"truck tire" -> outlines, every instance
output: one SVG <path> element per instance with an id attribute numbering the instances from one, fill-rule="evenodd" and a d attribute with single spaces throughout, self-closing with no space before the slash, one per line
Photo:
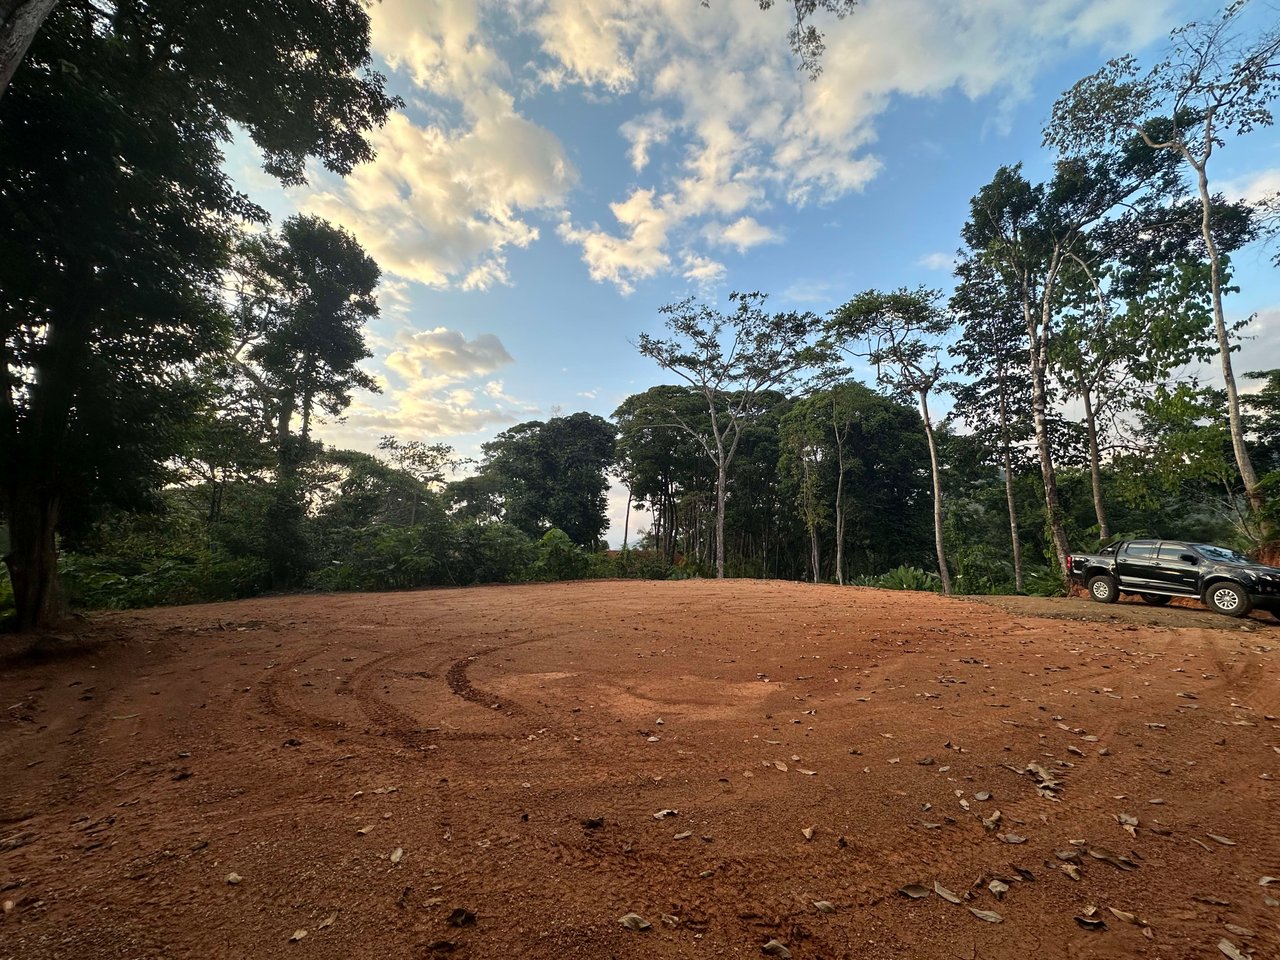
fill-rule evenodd
<path id="1" fill-rule="evenodd" d="M 1094 576 L 1087 581 L 1087 588 L 1090 596 L 1094 601 L 1102 603 L 1114 603 L 1118 598 L 1119 591 L 1114 577 L 1105 574 Z"/>
<path id="2" fill-rule="evenodd" d="M 1139 595 L 1145 603 L 1155 606 L 1162 606 L 1168 604 L 1172 598 L 1169 595 L 1144 593 Z"/>
<path id="3" fill-rule="evenodd" d="M 1205 592 L 1204 601 L 1215 612 L 1234 617 L 1242 617 L 1247 615 L 1252 608 L 1252 604 L 1246 591 L 1238 585 L 1229 581 L 1220 581 L 1211 585 Z"/>

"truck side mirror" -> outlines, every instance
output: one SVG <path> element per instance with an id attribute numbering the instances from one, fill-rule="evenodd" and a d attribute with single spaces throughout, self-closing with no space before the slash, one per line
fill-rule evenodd
<path id="1" fill-rule="evenodd" d="M 1179 559 L 1183 562 L 1194 565 L 1198 563 L 1197 558 L 1191 554 L 1185 553 L 1180 555 Z"/>

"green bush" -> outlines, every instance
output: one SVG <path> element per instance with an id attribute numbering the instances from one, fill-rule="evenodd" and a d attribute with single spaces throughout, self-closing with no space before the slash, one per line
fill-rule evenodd
<path id="1" fill-rule="evenodd" d="M 939 575 L 919 568 L 902 565 L 881 575 L 858 578 L 856 582 L 860 585 L 884 589 L 941 592 L 941 581 Z"/>
<path id="2" fill-rule="evenodd" d="M 537 546 L 537 556 L 530 569 L 531 577 L 536 580 L 551 581 L 577 580 L 586 578 L 592 564 L 591 558 L 569 539 L 568 535 L 558 529 L 553 528 L 543 535 Z"/>
<path id="3" fill-rule="evenodd" d="M 949 558 L 953 572 L 952 581 L 954 593 L 975 595 L 984 594 L 1007 594 L 1015 592 L 1015 581 L 1013 565 L 1006 552 L 985 544 L 974 544 L 952 549 Z"/>
<path id="4" fill-rule="evenodd" d="M 518 529 L 507 524 L 467 520 L 453 524 L 448 535 L 448 549 L 446 553 L 445 570 L 448 582 L 454 585 L 517 582 L 528 579 L 529 568 L 536 555 L 536 546 L 528 536 Z"/>

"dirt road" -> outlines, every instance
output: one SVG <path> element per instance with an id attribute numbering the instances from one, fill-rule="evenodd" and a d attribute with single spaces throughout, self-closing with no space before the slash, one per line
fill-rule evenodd
<path id="1" fill-rule="evenodd" d="M 12 653 L 0 662 L 0 902 L 0 958 L 270 957 L 756 957 L 771 940 L 797 958 L 1222 958 L 1221 940 L 1247 957 L 1280 957 L 1280 879 L 1280 827 L 1280 626 L 1169 609 L 1042 600 L 1009 607 L 919 594 L 753 581 L 610 582 L 369 595 L 305 596 L 98 616 L 81 625 L 59 658 L 33 664 Z M 618 921 L 632 912 L 652 926 L 630 931 Z"/>

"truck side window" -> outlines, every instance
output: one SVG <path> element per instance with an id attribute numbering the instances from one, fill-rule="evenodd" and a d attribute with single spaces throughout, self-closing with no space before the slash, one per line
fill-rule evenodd
<path id="1" fill-rule="evenodd" d="M 1189 560 L 1194 561 L 1190 548 L 1185 544 L 1170 543 L 1162 543 L 1159 548 L 1158 557 L 1161 562 L 1168 562 L 1186 564 Z"/>
<path id="2" fill-rule="evenodd" d="M 1124 548 L 1123 553 L 1125 557 L 1137 559 L 1152 559 L 1156 557 L 1157 553 L 1157 541 L 1130 541 Z"/>

